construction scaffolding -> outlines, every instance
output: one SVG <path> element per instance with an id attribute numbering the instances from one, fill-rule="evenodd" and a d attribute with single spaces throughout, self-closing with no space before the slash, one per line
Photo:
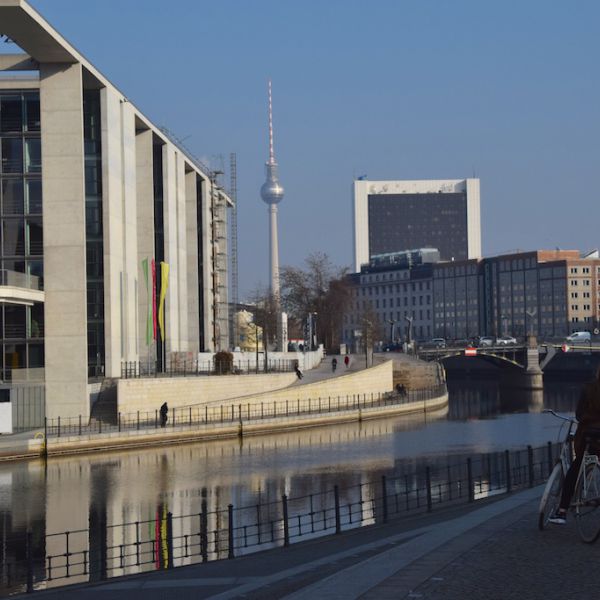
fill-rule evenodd
<path id="1" fill-rule="evenodd" d="M 228 267 L 227 240 L 228 236 L 227 221 L 227 196 L 217 182 L 217 176 L 222 172 L 214 171 L 211 180 L 211 191 L 210 195 L 211 205 L 211 218 L 212 224 L 211 233 L 213 289 L 213 343 L 215 351 L 229 349 L 229 315 L 228 290 Z"/>
<path id="2" fill-rule="evenodd" d="M 237 212 L 237 158 L 235 153 L 230 153 L 230 198 L 233 204 L 231 211 L 230 232 L 230 241 L 231 249 L 230 253 L 231 293 L 231 298 L 229 314 L 231 337 L 230 343 L 233 348 L 239 345 L 239 332 L 238 321 L 236 317 L 239 301 L 238 272 L 238 235 Z"/>

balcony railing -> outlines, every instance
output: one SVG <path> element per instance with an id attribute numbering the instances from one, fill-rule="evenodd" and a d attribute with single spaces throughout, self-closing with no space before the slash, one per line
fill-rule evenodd
<path id="1" fill-rule="evenodd" d="M 31 274 L 4 269 L 0 269 L 0 285 L 37 290 L 42 290 L 42 278 Z"/>

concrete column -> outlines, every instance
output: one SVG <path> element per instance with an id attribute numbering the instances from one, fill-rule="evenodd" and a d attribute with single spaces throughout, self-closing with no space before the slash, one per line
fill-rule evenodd
<path id="1" fill-rule="evenodd" d="M 45 310 L 45 365 L 47 417 L 89 415 L 89 402 L 87 388 L 87 324 L 85 214 L 85 190 L 83 130 L 82 68 L 81 64 L 40 64 L 40 83 L 43 190 Z"/>
<path id="2" fill-rule="evenodd" d="M 168 353 L 179 349 L 179 331 L 178 308 L 179 287 L 178 272 L 178 253 L 177 198 L 177 152 L 172 145 L 166 144 L 163 148 L 164 217 L 165 251 L 165 260 L 170 266 L 169 281 L 165 303 L 166 351 Z"/>
<path id="3" fill-rule="evenodd" d="M 137 226 L 137 248 L 138 262 L 137 266 L 138 278 L 138 344 L 140 360 L 144 362 L 149 361 L 153 363 L 156 359 L 156 344 L 153 339 L 148 347 L 146 341 L 146 330 L 149 305 L 152 306 L 152 293 L 151 262 L 155 258 L 154 235 L 154 198 L 153 175 L 153 135 L 150 129 L 137 134 L 136 139 L 136 176 Z M 147 292 L 141 260 L 148 258 L 149 272 L 149 282 L 150 296 Z"/>
<path id="4" fill-rule="evenodd" d="M 121 361 L 125 360 L 126 349 L 125 338 L 126 319 L 125 314 L 127 291 L 126 279 L 123 272 L 125 227 L 123 211 L 123 182 L 124 172 L 123 167 L 121 113 L 119 97 L 111 90 L 103 88 L 100 95 L 101 108 L 102 158 L 102 196 L 103 230 L 104 284 L 105 346 L 105 371 L 107 376 L 111 377 L 120 375 Z"/>
<path id="5" fill-rule="evenodd" d="M 186 186 L 185 163 L 181 153 L 176 153 L 176 195 L 177 243 L 177 257 L 175 271 L 174 275 L 177 277 L 178 283 L 177 309 L 178 327 L 179 351 L 187 351 L 189 334 L 188 329 L 188 293 L 187 270 L 187 252 L 186 203 Z"/>
<path id="6" fill-rule="evenodd" d="M 209 180 L 204 179 L 202 185 L 202 233 L 203 255 L 204 258 L 202 267 L 203 273 L 203 291 L 204 313 L 204 320 L 203 324 L 205 335 L 205 351 L 213 352 L 215 348 L 214 331 L 214 320 L 216 316 L 214 313 L 214 296 L 217 290 L 214 290 L 213 271 L 213 249 L 212 232 L 211 189 L 212 185 Z"/>
<path id="7" fill-rule="evenodd" d="M 187 261 L 186 265 L 187 275 L 187 295 L 188 325 L 187 330 L 188 350 L 195 353 L 199 352 L 199 333 L 201 325 L 199 317 L 198 263 L 199 259 L 197 229 L 197 175 L 194 170 L 185 174 L 186 231 Z"/>

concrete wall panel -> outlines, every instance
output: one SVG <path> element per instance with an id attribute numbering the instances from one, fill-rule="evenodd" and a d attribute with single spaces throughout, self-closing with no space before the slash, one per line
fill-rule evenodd
<path id="1" fill-rule="evenodd" d="M 85 194 L 83 125 L 82 66 L 78 64 L 40 64 L 40 94 L 42 133 L 42 153 L 45 280 L 47 284 L 45 295 L 45 367 L 47 410 L 47 417 L 89 415 L 89 405 L 87 394 L 87 319 L 85 225 Z M 64 135 L 71 142 L 70 147 L 59 138 Z"/>

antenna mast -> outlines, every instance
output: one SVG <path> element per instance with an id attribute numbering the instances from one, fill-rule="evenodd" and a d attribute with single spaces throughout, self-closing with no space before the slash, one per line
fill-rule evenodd
<path id="1" fill-rule="evenodd" d="M 268 87 L 268 109 L 269 131 L 269 164 L 274 164 L 275 162 L 274 154 L 273 133 L 272 108 L 272 86 L 271 81 L 269 78 Z"/>

